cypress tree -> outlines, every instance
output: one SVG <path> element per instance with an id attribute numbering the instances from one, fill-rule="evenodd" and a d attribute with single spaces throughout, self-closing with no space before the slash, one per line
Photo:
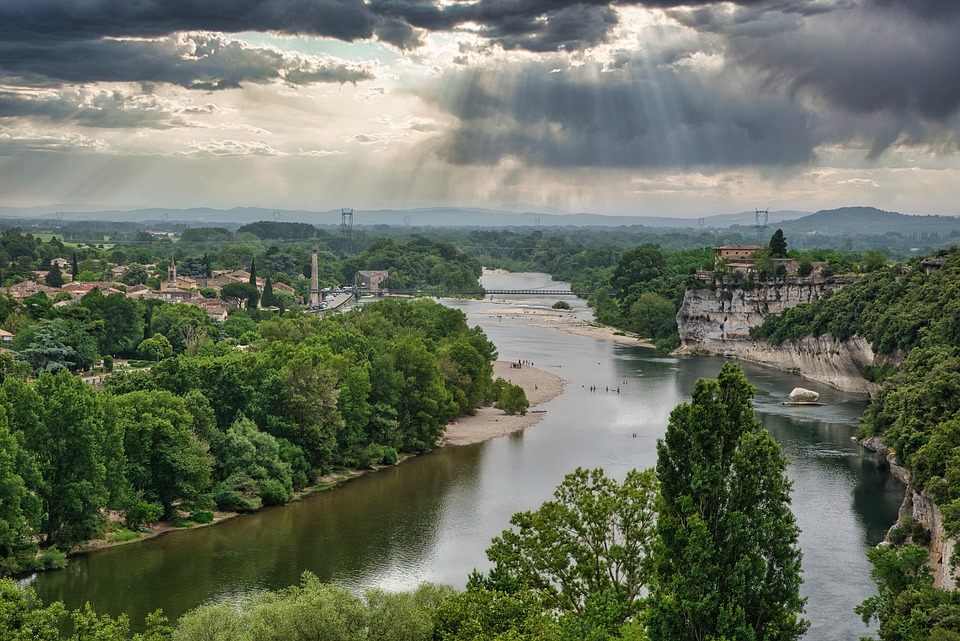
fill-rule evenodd
<path id="1" fill-rule="evenodd" d="M 696 383 L 691 402 L 678 406 L 671 414 L 665 437 L 658 442 L 657 476 L 661 486 L 654 562 L 657 580 L 652 587 L 648 622 L 651 639 L 739 639 L 787 641 L 801 637 L 810 625 L 800 617 L 806 599 L 800 598 L 801 555 L 797 545 L 799 530 L 789 506 L 791 484 L 784 474 L 787 462 L 778 445 L 754 417 L 751 400 L 755 391 L 738 367 L 727 362 L 715 380 L 702 379 Z"/>
<path id="2" fill-rule="evenodd" d="M 254 258 L 251 262 L 249 282 L 253 286 L 246 305 L 248 309 L 256 309 L 260 299 L 260 293 L 257 287 L 256 266 Z"/>
<path id="3" fill-rule="evenodd" d="M 787 258 L 787 244 L 782 229 L 777 229 L 775 233 L 772 236 L 769 245 L 771 257 L 776 258 Z"/>
<path id="4" fill-rule="evenodd" d="M 264 285 L 260 301 L 263 306 L 268 307 L 276 306 L 276 299 L 272 290 L 272 285 L 271 278 L 269 275 L 265 277 Z"/>
<path id="5" fill-rule="evenodd" d="M 72 257 L 72 269 L 71 274 L 74 281 L 77 279 L 79 271 L 77 257 L 76 252 L 73 252 Z"/>

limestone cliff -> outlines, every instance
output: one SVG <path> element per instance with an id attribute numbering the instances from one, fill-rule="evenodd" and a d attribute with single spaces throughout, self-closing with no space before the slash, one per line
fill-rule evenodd
<path id="1" fill-rule="evenodd" d="M 950 559 L 958 542 L 956 538 L 948 536 L 944 527 L 944 517 L 930 494 L 925 490 L 918 492 L 910 483 L 909 470 L 894 463 L 894 453 L 885 446 L 881 437 L 873 437 L 859 442 L 866 448 L 877 453 L 881 460 L 887 462 L 891 474 L 907 486 L 903 502 L 899 510 L 898 521 L 887 534 L 888 541 L 892 534 L 904 521 L 907 517 L 911 517 L 930 533 L 930 540 L 928 545 L 930 566 L 933 572 L 934 585 L 940 589 L 953 590 L 957 588 L 956 578 L 950 568 Z"/>
<path id="2" fill-rule="evenodd" d="M 765 318 L 801 303 L 811 302 L 820 298 L 828 291 L 841 286 L 818 279 L 793 279 L 783 283 L 745 289 L 730 286 L 687 291 L 677 316 L 681 345 L 676 354 L 713 354 L 755 362 L 800 375 L 845 391 L 871 393 L 876 390 L 876 385 L 865 380 L 860 373 L 863 367 L 877 364 L 877 358 L 867 341 L 856 336 L 841 341 L 829 335 L 810 337 L 777 345 L 750 338 L 749 329 L 762 323 Z"/>

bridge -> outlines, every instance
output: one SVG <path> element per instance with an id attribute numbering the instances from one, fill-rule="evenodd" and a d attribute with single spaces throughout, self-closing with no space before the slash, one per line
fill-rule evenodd
<path id="1" fill-rule="evenodd" d="M 553 296 L 580 296 L 585 297 L 589 296 L 594 292 L 576 292 L 569 289 L 497 289 L 473 290 L 449 290 L 435 291 L 413 290 L 395 290 L 382 290 L 378 293 L 382 295 L 421 296 L 440 297 L 454 295 L 481 295 L 485 296 L 498 295 Z"/>

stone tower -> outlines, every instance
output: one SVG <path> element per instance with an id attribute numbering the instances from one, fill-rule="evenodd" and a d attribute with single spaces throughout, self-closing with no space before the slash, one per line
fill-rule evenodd
<path id="1" fill-rule="evenodd" d="M 311 285 L 308 305 L 312 307 L 320 305 L 320 295 L 318 273 L 318 252 L 315 248 L 312 252 Z"/>

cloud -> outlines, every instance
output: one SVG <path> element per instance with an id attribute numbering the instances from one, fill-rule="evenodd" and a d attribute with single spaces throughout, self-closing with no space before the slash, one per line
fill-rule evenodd
<path id="1" fill-rule="evenodd" d="M 354 83 L 374 77 L 369 65 L 350 64 L 330 57 L 322 59 L 299 55 L 286 55 L 276 49 L 253 46 L 218 34 L 202 33 L 184 33 L 173 37 L 147 40 L 114 39 L 23 42 L 0 42 L 0 69 L 9 76 L 19 77 L 22 84 L 47 85 L 69 83 L 118 82 L 166 83 L 191 89 L 212 90 L 238 88 L 244 83 L 262 84 L 281 80 L 294 84 L 310 84 L 320 82 Z"/>
<path id="2" fill-rule="evenodd" d="M 26 42 L 46 38 L 61 40 L 95 40 L 106 37 L 158 37 L 186 31 L 212 31 L 230 33 L 251 31 L 327 37 L 348 41 L 370 38 L 378 20 L 362 0 L 138 0 L 33 0 L 25 2 L 7 0 L 0 3 L 0 40 Z"/>
<path id="3" fill-rule="evenodd" d="M 556 167 L 684 168 L 708 166 L 791 166 L 811 162 L 816 144 L 809 111 L 775 93 L 764 94 L 751 78 L 723 71 L 710 75 L 683 67 L 642 65 L 639 60 L 620 71 L 603 73 L 596 63 L 551 74 L 545 66 L 531 64 L 513 73 L 464 72 L 441 79 L 432 96 L 441 108 L 458 118 L 460 124 L 438 141 L 437 155 L 453 164 L 496 164 L 507 158 L 516 158 L 529 165 Z"/>
<path id="4" fill-rule="evenodd" d="M 946 143 L 956 149 L 956 119 L 960 106 L 960 12 L 952 12 L 954 19 L 932 20 L 916 15 L 890 0 L 882 8 L 870 7 L 808 18 L 795 30 L 780 34 L 774 39 L 732 38 L 728 51 L 732 62 L 746 65 L 762 74 L 768 85 L 778 85 L 796 99 L 816 106 L 824 119 L 843 123 L 851 134 L 868 136 L 872 139 L 870 157 L 877 158 L 893 144 L 940 145 Z"/>
<path id="5" fill-rule="evenodd" d="M 31 117 L 53 122 L 69 122 L 84 126 L 116 129 L 129 128 L 143 128 L 164 129 L 177 126 L 188 126 L 188 122 L 181 116 L 181 110 L 173 103 L 150 94 L 124 92 L 119 90 L 70 89 L 61 90 L 49 90 L 41 92 L 11 91 L 0 91 L 0 118 L 22 118 Z"/>
<path id="6" fill-rule="evenodd" d="M 270 156 L 281 156 L 285 154 L 269 145 L 260 141 L 226 140 L 211 140 L 213 141 L 194 142 L 188 146 L 188 151 L 178 153 L 173 155 L 229 157 Z"/>

